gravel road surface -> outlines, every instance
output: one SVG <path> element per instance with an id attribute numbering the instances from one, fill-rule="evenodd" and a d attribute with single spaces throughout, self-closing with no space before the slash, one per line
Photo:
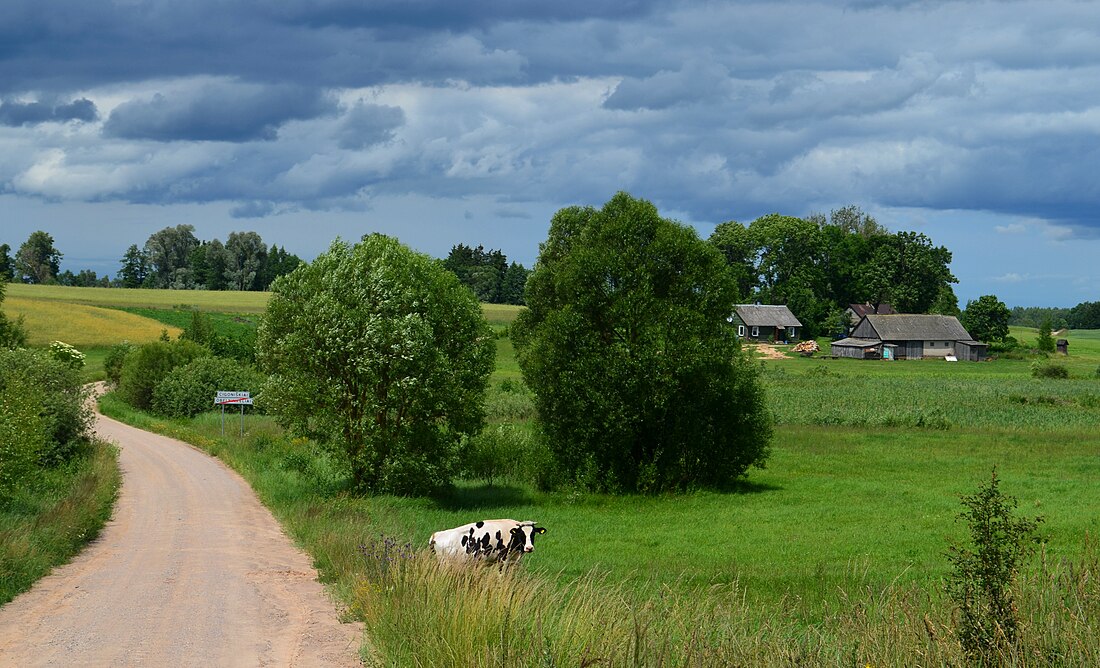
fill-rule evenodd
<path id="1" fill-rule="evenodd" d="M 96 432 L 119 445 L 123 483 L 114 514 L 99 538 L 70 564 L 58 569 L 0 610 L 0 666 L 357 666 L 361 625 L 339 623 L 335 606 L 318 582 L 309 557 L 293 545 L 244 480 L 217 460 L 182 442 L 145 432 L 98 415 Z"/>

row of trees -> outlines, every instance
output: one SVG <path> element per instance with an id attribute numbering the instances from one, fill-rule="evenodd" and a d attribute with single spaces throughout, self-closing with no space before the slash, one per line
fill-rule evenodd
<path id="1" fill-rule="evenodd" d="M 201 241 L 194 235 L 194 226 L 185 224 L 165 228 L 151 235 L 140 249 L 135 243 L 128 248 L 120 261 L 121 266 L 114 281 L 87 268 L 75 274 L 68 270 L 59 272 L 63 254 L 55 248 L 53 236 L 43 231 L 33 232 L 12 257 L 9 244 L 0 244 L 0 280 L 32 284 L 56 284 L 81 287 L 117 287 L 265 291 L 275 278 L 290 272 L 302 262 L 300 258 L 275 245 L 266 246 L 257 232 L 231 232 L 224 244 L 221 240 Z"/>
<path id="2" fill-rule="evenodd" d="M 202 241 L 195 237 L 193 225 L 184 224 L 162 229 L 149 237 L 142 248 L 132 244 L 123 255 L 117 281 L 123 287 L 257 291 L 267 290 L 274 279 L 292 271 L 301 263 L 301 259 L 274 245 L 267 247 L 257 232 L 231 232 L 224 244 L 220 240 Z"/>
<path id="3" fill-rule="evenodd" d="M 524 266 L 515 262 L 509 263 L 506 256 L 499 250 L 486 251 L 483 246 L 472 247 L 461 244 L 452 247 L 443 263 L 445 267 L 456 275 L 462 283 L 471 289 L 481 302 L 524 305 L 524 289 L 529 272 Z"/>
<path id="4" fill-rule="evenodd" d="M 850 206 L 832 211 L 828 219 L 821 213 L 802 218 L 772 214 L 758 218 L 747 226 L 732 220 L 717 226 L 709 240 L 725 257 L 736 277 L 739 301 L 788 305 L 804 325 L 806 336 L 844 333 L 845 320 L 840 314 L 850 303 L 891 303 L 899 312 L 959 315 L 958 302 L 950 284 L 958 282 L 949 269 L 952 255 L 944 246 L 935 246 L 926 235 L 913 232 L 890 233 L 858 207 Z"/>

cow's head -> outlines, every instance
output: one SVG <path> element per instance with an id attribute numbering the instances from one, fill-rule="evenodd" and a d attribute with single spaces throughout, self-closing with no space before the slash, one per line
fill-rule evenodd
<path id="1" fill-rule="evenodd" d="M 534 536 L 537 534 L 544 534 L 547 530 L 542 527 L 537 527 L 535 522 L 522 522 L 518 526 L 511 529 L 511 540 L 508 547 L 510 551 L 521 553 L 528 553 L 533 551 L 534 547 Z"/>

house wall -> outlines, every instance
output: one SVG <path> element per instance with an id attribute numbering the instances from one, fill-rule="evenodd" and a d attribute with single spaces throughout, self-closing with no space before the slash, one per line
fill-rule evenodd
<path id="1" fill-rule="evenodd" d="M 956 355 L 956 341 L 946 341 L 942 340 L 924 341 L 923 356 L 927 358 L 944 358 L 949 355 Z"/>

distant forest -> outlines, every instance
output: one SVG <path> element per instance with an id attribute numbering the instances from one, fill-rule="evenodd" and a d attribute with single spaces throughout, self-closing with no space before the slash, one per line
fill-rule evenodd
<path id="1" fill-rule="evenodd" d="M 1013 325 L 1040 328 L 1046 320 L 1053 330 L 1067 329 L 1100 329 L 1100 302 L 1082 302 L 1071 308 L 1041 307 L 1016 307 L 1011 310 L 1009 324 Z"/>

